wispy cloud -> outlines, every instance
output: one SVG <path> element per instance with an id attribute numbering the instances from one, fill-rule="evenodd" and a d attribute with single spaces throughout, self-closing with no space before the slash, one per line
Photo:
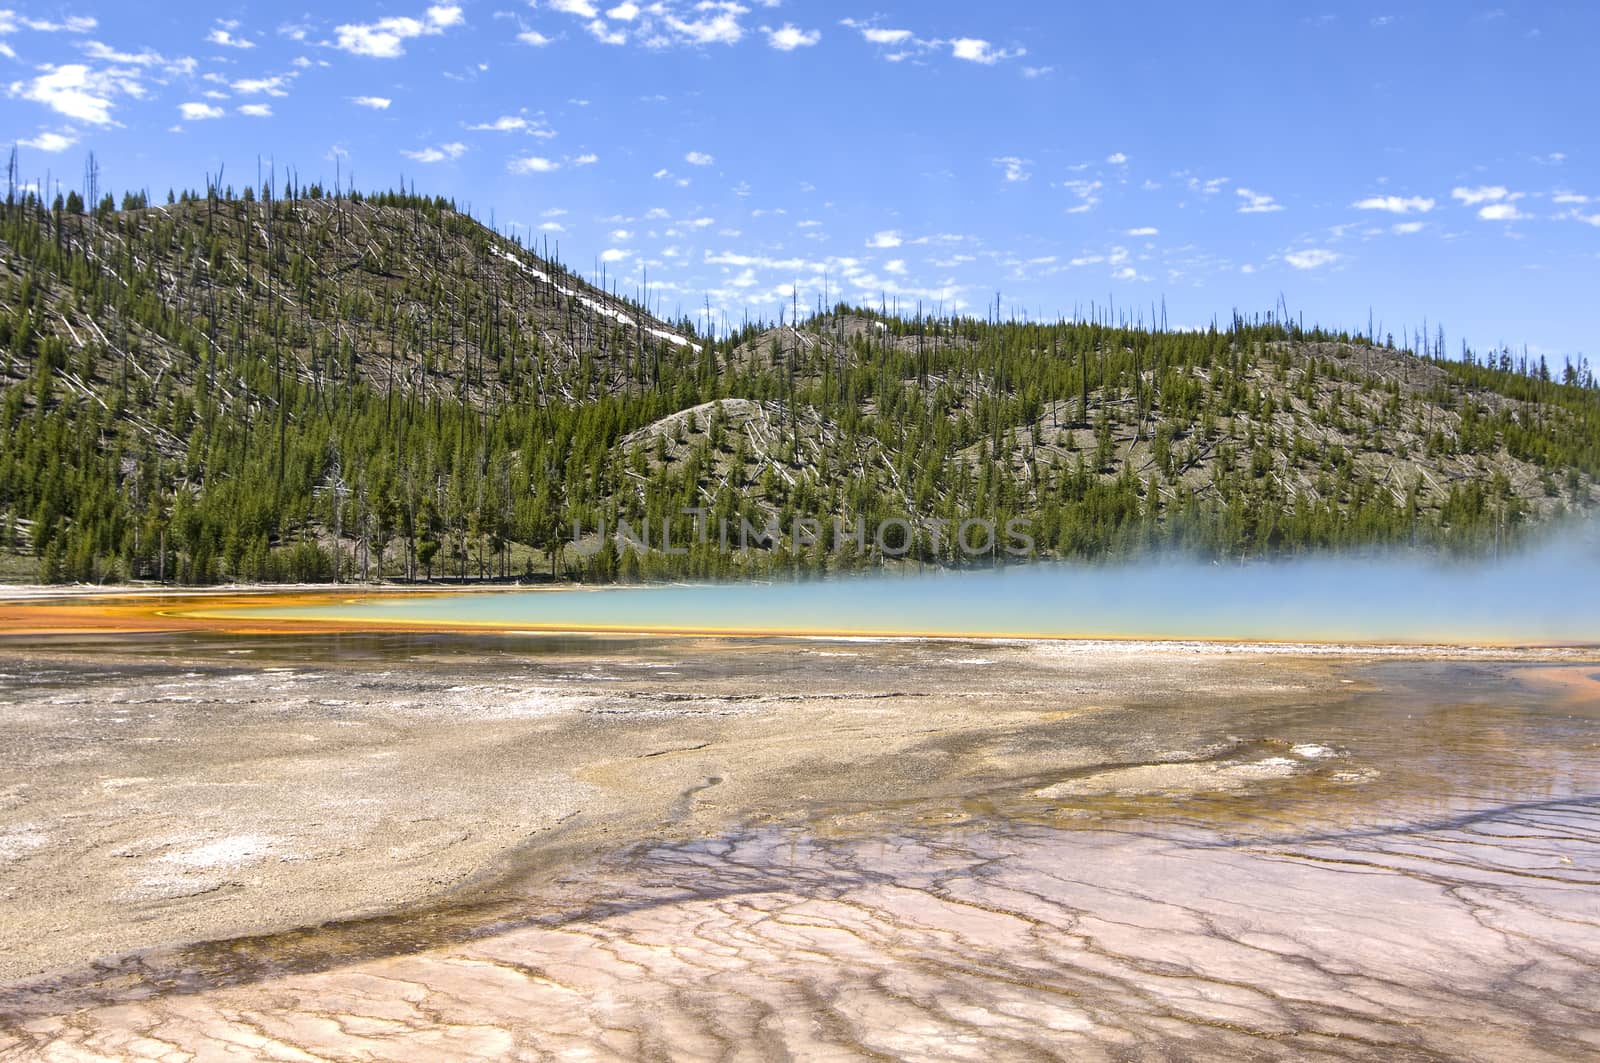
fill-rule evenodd
<path id="1" fill-rule="evenodd" d="M 545 9 L 578 19 L 583 31 L 598 42 L 614 46 L 633 44 L 656 51 L 680 46 L 737 45 L 748 33 L 742 19 L 752 9 L 734 0 L 656 0 L 644 5 L 628 0 L 605 9 L 591 0 L 546 0 Z M 761 27 L 772 47 L 786 51 L 817 44 L 821 33 L 788 25 L 776 29 Z M 530 44 L 548 44 L 549 38 L 533 30 L 521 39 Z M 761 6 L 772 7 L 777 4 L 761 0 Z"/>
<path id="2" fill-rule="evenodd" d="M 841 24 L 858 32 L 864 40 L 881 48 L 883 57 L 892 62 L 898 62 L 911 56 L 945 50 L 955 59 L 988 66 L 1027 55 L 1027 48 L 1019 46 L 1008 48 L 997 46 L 987 39 L 974 36 L 964 36 L 947 39 L 919 37 L 912 29 L 879 26 L 875 20 L 863 21 L 847 18 Z M 1049 68 L 1031 68 L 1027 76 L 1034 77 L 1049 72 Z"/>
<path id="3" fill-rule="evenodd" d="M 91 16 L 69 16 L 58 22 L 22 16 L 13 10 L 0 10 L 0 35 L 9 34 L 21 29 L 47 33 L 65 32 L 70 33 L 85 33 L 98 27 L 98 20 Z"/>
<path id="4" fill-rule="evenodd" d="M 1474 188 L 1460 187 L 1454 188 L 1451 194 L 1453 198 L 1468 206 L 1472 206 L 1487 202 L 1493 202 L 1503 200 L 1513 195 L 1505 186 L 1479 186 Z"/>
<path id="5" fill-rule="evenodd" d="M 1478 206 L 1477 216 L 1482 220 L 1507 222 L 1526 219 L 1530 216 L 1519 209 L 1515 204 L 1526 197 L 1526 193 L 1514 192 L 1503 186 L 1479 186 L 1475 187 L 1457 187 L 1452 190 L 1452 197 L 1468 207 Z"/>
<path id="6" fill-rule="evenodd" d="M 1334 263 L 1340 260 L 1341 255 L 1328 249 L 1314 248 L 1286 253 L 1283 258 L 1290 266 L 1298 270 L 1314 270 Z"/>
<path id="7" fill-rule="evenodd" d="M 201 102 L 186 102 L 179 105 L 180 116 L 187 121 L 197 121 L 222 118 L 225 113 L 221 107 Z"/>
<path id="8" fill-rule="evenodd" d="M 404 42 L 418 37 L 440 35 L 450 28 L 464 23 L 462 8 L 454 4 L 430 6 L 421 17 L 388 17 L 372 23 L 341 25 L 335 28 L 335 47 L 356 55 L 378 58 L 396 58 L 405 54 Z"/>
<path id="9" fill-rule="evenodd" d="M 954 58 L 985 65 L 993 65 L 1001 61 L 1021 57 L 1027 54 L 1026 49 L 1021 47 L 1010 49 L 998 48 L 984 38 L 955 38 L 948 42 Z"/>
<path id="10" fill-rule="evenodd" d="M 209 32 L 206 38 L 207 42 L 218 46 L 243 50 L 255 48 L 255 42 L 249 39 L 235 36 L 231 31 L 238 27 L 236 22 L 229 22 L 219 24 Z"/>
<path id="11" fill-rule="evenodd" d="M 78 138 L 70 132 L 42 131 L 33 138 L 24 139 L 19 141 L 19 146 L 33 149 L 49 153 L 57 153 L 65 150 L 78 143 Z"/>
<path id="12" fill-rule="evenodd" d="M 886 46 L 900 45 L 909 42 L 914 36 L 911 30 L 862 26 L 859 30 L 864 39 L 871 43 Z M 855 25 L 846 19 L 845 25 Z"/>
<path id="13" fill-rule="evenodd" d="M 230 86 L 234 91 L 242 95 L 258 95 L 262 94 L 278 97 L 287 96 L 286 87 L 290 79 L 283 76 L 241 79 L 233 81 Z"/>
<path id="14" fill-rule="evenodd" d="M 1015 156 L 996 157 L 992 162 L 997 166 L 1003 167 L 1006 182 L 1025 182 L 1031 178 L 1031 173 L 1027 170 L 1032 161 Z"/>
<path id="15" fill-rule="evenodd" d="M 465 127 L 470 131 L 521 132 L 542 139 L 554 138 L 557 134 L 541 120 L 528 118 L 521 115 L 502 115 L 492 121 L 472 124 Z"/>
<path id="16" fill-rule="evenodd" d="M 1426 213 L 1432 210 L 1436 204 L 1434 199 L 1423 197 L 1402 197 L 1394 195 L 1368 197 L 1353 204 L 1355 209 L 1381 211 L 1397 214 Z"/>
<path id="17" fill-rule="evenodd" d="M 1099 193 L 1104 184 L 1098 180 L 1079 179 L 1063 182 L 1062 186 L 1072 193 L 1079 200 L 1077 204 L 1067 209 L 1067 213 L 1072 214 L 1086 213 L 1094 208 L 1100 201 Z"/>
<path id="18" fill-rule="evenodd" d="M 441 161 L 458 159 L 468 151 L 466 144 L 458 142 L 452 142 L 435 147 L 431 146 L 416 150 L 406 150 L 401 152 L 405 157 L 426 164 L 436 163 Z"/>
<path id="19" fill-rule="evenodd" d="M 1285 208 L 1276 202 L 1274 196 L 1256 192 L 1248 188 L 1240 187 L 1235 191 L 1244 201 L 1238 208 L 1238 213 L 1251 214 L 1279 212 Z"/>

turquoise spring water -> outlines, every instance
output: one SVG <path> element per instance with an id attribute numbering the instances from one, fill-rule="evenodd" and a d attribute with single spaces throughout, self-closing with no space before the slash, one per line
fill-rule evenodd
<path id="1" fill-rule="evenodd" d="M 250 608 L 246 616 L 436 625 L 481 625 L 512 629 L 669 631 L 894 636 L 978 635 L 1455 644 L 1600 644 L 1600 558 L 1593 549 L 1547 550 L 1492 564 L 1464 565 L 1406 559 L 1305 561 L 1239 566 L 1170 561 L 1103 567 L 1033 565 L 994 570 L 873 576 L 792 583 L 562 588 L 493 593 L 471 592 L 428 596 L 376 595 L 329 604 Z"/>

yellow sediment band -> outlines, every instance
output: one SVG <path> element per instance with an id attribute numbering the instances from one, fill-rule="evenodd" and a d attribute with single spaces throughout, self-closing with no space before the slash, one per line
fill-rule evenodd
<path id="1" fill-rule="evenodd" d="M 631 634 L 681 637 L 990 640 L 1122 643 L 1200 643 L 1221 647 L 1349 646 L 1353 648 L 1474 646 L 1489 649 L 1548 648 L 1514 640 L 1476 639 L 1458 642 L 1353 639 L 1340 637 L 1283 639 L 1201 636 L 1177 631 L 1116 634 L 1089 632 L 1008 631 L 779 626 L 757 628 L 692 625 L 454 620 L 326 615 L 328 607 L 363 605 L 374 601 L 413 600 L 457 596 L 460 590 L 409 590 L 353 595 L 347 591 L 243 592 L 164 594 L 117 592 L 72 598 L 0 600 L 0 636 L 33 635 L 148 633 L 190 631 L 237 635 L 264 635 L 367 632 L 449 633 L 454 632 L 620 635 Z M 299 608 L 318 609 L 318 615 L 294 615 Z"/>

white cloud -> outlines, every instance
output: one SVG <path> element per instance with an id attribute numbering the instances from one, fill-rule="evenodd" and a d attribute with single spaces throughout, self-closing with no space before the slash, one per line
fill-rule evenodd
<path id="1" fill-rule="evenodd" d="M 335 28 L 335 46 L 352 54 L 380 58 L 395 58 L 405 54 L 404 42 L 417 37 L 439 35 L 449 28 L 460 24 L 464 21 L 461 7 L 454 5 L 437 5 L 427 8 L 423 18 L 403 17 L 388 17 L 373 23 L 340 25 Z"/>
<path id="2" fill-rule="evenodd" d="M 510 160 L 508 170 L 514 174 L 533 174 L 554 172 L 560 168 L 560 164 L 549 159 L 537 156 L 529 156 Z"/>
<path id="3" fill-rule="evenodd" d="M 182 118 L 189 121 L 195 121 L 221 118 L 224 114 L 222 108 L 200 102 L 184 102 L 179 107 Z"/>
<path id="4" fill-rule="evenodd" d="M 1055 67 L 1046 65 L 1048 66 L 1025 66 L 1022 70 L 1022 76 L 1029 80 L 1045 77 L 1054 72 Z"/>
<path id="5" fill-rule="evenodd" d="M 241 105 L 237 109 L 238 113 L 244 116 L 266 118 L 272 116 L 271 104 L 257 103 Z"/>
<path id="6" fill-rule="evenodd" d="M 193 58 L 167 59 L 160 54 L 147 49 L 134 53 L 119 51 L 99 41 L 91 40 L 83 43 L 81 49 L 88 58 L 99 61 L 148 68 L 160 67 L 169 76 L 192 74 L 197 64 Z"/>
<path id="7" fill-rule="evenodd" d="M 205 37 L 208 42 L 219 46 L 240 49 L 250 49 L 256 46 L 250 39 L 234 37 L 228 28 L 219 27 L 214 29 Z"/>
<path id="8" fill-rule="evenodd" d="M 1241 187 L 1236 189 L 1236 193 L 1246 201 L 1238 209 L 1238 213 L 1268 213 L 1284 210 L 1283 206 L 1275 201 L 1273 196 L 1255 192 L 1250 189 Z"/>
<path id="9" fill-rule="evenodd" d="M 44 72 L 29 81 L 11 83 L 8 94 L 40 103 L 69 118 L 95 125 L 111 125 L 112 98 L 119 94 L 141 96 L 143 92 L 136 78 L 120 77 L 109 71 L 96 71 L 83 63 L 41 67 Z"/>
<path id="10" fill-rule="evenodd" d="M 689 43 L 698 44 L 735 44 L 743 37 L 743 30 L 738 21 L 738 15 L 749 10 L 736 3 L 719 3 L 714 0 L 703 0 L 695 6 L 698 12 L 720 7 L 721 11 L 715 15 L 688 20 L 682 19 L 670 13 L 663 14 L 662 20 L 668 27 Z"/>
<path id="11" fill-rule="evenodd" d="M 55 153 L 63 151 L 78 143 L 78 138 L 70 133 L 60 133 L 48 131 L 42 131 L 33 138 L 19 141 L 20 146 L 34 149 L 49 153 Z"/>
<path id="12" fill-rule="evenodd" d="M 1494 203 L 1483 206 L 1478 212 L 1478 217 L 1484 220 L 1495 221 L 1512 221 L 1525 219 L 1530 216 L 1518 210 L 1514 202 L 1508 200 L 1503 202 Z"/>
<path id="13" fill-rule="evenodd" d="M 1473 206 L 1481 203 L 1498 201 L 1513 197 L 1508 189 L 1502 186 L 1481 186 L 1475 188 L 1457 187 L 1452 190 L 1452 197 L 1467 206 Z"/>
<path id="14" fill-rule="evenodd" d="M 712 165 L 715 161 L 714 156 L 707 153 L 696 151 L 690 151 L 684 157 L 686 162 L 692 165 L 699 166 L 707 166 Z"/>
<path id="15" fill-rule="evenodd" d="M 1334 263 L 1342 257 L 1338 253 L 1325 249 L 1309 249 L 1301 251 L 1286 253 L 1283 258 L 1289 265 L 1298 270 L 1312 270 Z"/>
<path id="16" fill-rule="evenodd" d="M 423 163 L 433 163 L 449 159 L 457 159 L 467 151 L 467 146 L 459 142 L 453 142 L 436 147 L 428 147 L 413 151 L 401 151 L 402 155 L 415 161 Z"/>
<path id="17" fill-rule="evenodd" d="M 891 249 L 901 246 L 903 239 L 897 231 L 879 231 L 867 242 L 867 246 L 879 249 Z"/>
<path id="18" fill-rule="evenodd" d="M 1128 158 L 1123 152 L 1116 152 L 1107 157 L 1106 162 L 1112 165 L 1123 165 L 1128 162 Z"/>
<path id="19" fill-rule="evenodd" d="M 891 46 L 903 44 L 911 40 L 914 35 L 911 30 L 901 29 L 886 29 L 874 27 L 860 27 L 860 31 L 865 40 L 873 44 Z"/>
<path id="20" fill-rule="evenodd" d="M 527 119 L 521 116 L 508 116 L 499 117 L 492 122 L 474 124 L 466 127 L 469 131 L 490 131 L 509 132 L 526 130 L 529 124 Z"/>
<path id="21" fill-rule="evenodd" d="M 1530 217 L 1515 206 L 1516 202 L 1526 197 L 1526 193 L 1512 192 L 1504 186 L 1479 186 L 1474 188 L 1458 187 L 1452 190 L 1452 197 L 1468 207 L 1481 206 L 1477 213 L 1480 219 L 1492 221 L 1515 221 Z"/>
<path id="22" fill-rule="evenodd" d="M 389 98 L 374 96 L 358 96 L 352 98 L 352 102 L 359 106 L 375 110 L 387 110 L 393 101 Z"/>
<path id="23" fill-rule="evenodd" d="M 1353 204 L 1354 209 L 1383 211 L 1397 214 L 1426 213 L 1432 210 L 1436 204 L 1435 199 L 1423 197 L 1402 197 L 1394 195 L 1368 197 Z"/>
<path id="24" fill-rule="evenodd" d="M 562 233 L 567 232 L 565 228 L 560 222 L 545 222 L 540 225 L 539 229 L 547 232 Z"/>
<path id="25" fill-rule="evenodd" d="M 884 267 L 885 271 L 891 274 L 902 275 L 907 272 L 906 264 L 904 260 L 900 259 L 894 259 L 885 263 Z"/>
<path id="26" fill-rule="evenodd" d="M 1029 180 L 1031 176 L 1027 169 L 1032 161 L 1015 156 L 1006 156 L 993 159 L 993 163 L 1004 168 L 1006 182 L 1020 182 Z"/>
<path id="27" fill-rule="evenodd" d="M 582 30 L 601 43 L 616 46 L 631 44 L 655 51 L 681 46 L 698 47 L 717 44 L 734 45 L 744 39 L 748 30 L 741 20 L 755 7 L 776 8 L 780 0 L 757 0 L 756 4 L 731 0 L 622 0 L 602 9 L 610 0 L 546 0 L 544 8 L 579 20 Z M 786 22 L 781 27 L 759 26 L 769 46 L 785 52 L 817 44 L 821 37 L 820 30 L 802 29 Z M 536 33 L 527 43 L 546 43 L 548 38 Z"/>
<path id="28" fill-rule="evenodd" d="M 804 47 L 814 46 L 820 41 L 821 33 L 817 30 L 803 31 L 786 22 L 782 27 L 776 30 L 766 29 L 769 45 L 776 50 L 788 52 Z"/>
<path id="29" fill-rule="evenodd" d="M 232 90 L 243 95 L 251 95 L 264 94 L 276 97 L 282 97 L 288 95 L 284 88 L 287 79 L 281 75 L 268 78 L 258 78 L 237 80 L 231 83 Z"/>
<path id="30" fill-rule="evenodd" d="M 1146 226 L 1127 230 L 1126 234 L 1130 236 L 1154 236 L 1159 234 L 1158 228 Z"/>
<path id="31" fill-rule="evenodd" d="M 951 54 L 955 58 L 986 65 L 992 65 L 1003 60 L 1020 57 L 1026 54 L 1026 49 L 1020 48 L 1009 50 L 995 48 L 988 40 L 974 38 L 958 38 L 948 42 L 951 48 Z"/>
<path id="32" fill-rule="evenodd" d="M 1401 235 L 1407 235 L 1414 234 L 1421 231 L 1425 227 L 1425 223 L 1418 221 L 1412 221 L 1410 222 L 1397 223 L 1390 227 L 1393 233 Z"/>
<path id="33" fill-rule="evenodd" d="M 1072 214 L 1086 213 L 1100 202 L 1099 193 L 1104 184 L 1097 180 L 1071 180 L 1063 183 L 1063 187 L 1072 192 L 1079 200 L 1078 204 L 1067 209 L 1067 213 Z"/>
<path id="34" fill-rule="evenodd" d="M 1552 197 L 1552 202 L 1556 204 L 1569 205 L 1583 205 L 1590 202 L 1591 196 L 1569 192 L 1559 192 Z"/>
<path id="35" fill-rule="evenodd" d="M 618 248 L 608 248 L 600 254 L 600 260 L 605 263 L 614 263 L 622 261 L 632 256 L 633 252 L 629 250 Z"/>
<path id="36" fill-rule="evenodd" d="M 592 153 L 586 153 L 578 156 L 572 160 L 572 165 L 579 167 L 593 165 L 599 162 L 599 155 Z"/>
<path id="37" fill-rule="evenodd" d="M 552 39 L 539 32 L 531 30 L 526 30 L 517 34 L 517 40 L 525 44 L 537 47 L 542 47 L 551 43 Z"/>
<path id="38" fill-rule="evenodd" d="M 81 33 L 94 29 L 99 25 L 97 19 L 91 16 L 70 16 L 59 22 L 20 16 L 13 10 L 0 10 L 0 35 L 10 34 L 21 28 L 39 32 L 53 33 L 58 32 Z"/>
<path id="39" fill-rule="evenodd" d="M 593 37 L 601 43 L 613 46 L 619 46 L 627 43 L 627 33 L 619 29 L 612 29 L 602 20 L 597 18 L 586 24 L 585 29 Z"/>

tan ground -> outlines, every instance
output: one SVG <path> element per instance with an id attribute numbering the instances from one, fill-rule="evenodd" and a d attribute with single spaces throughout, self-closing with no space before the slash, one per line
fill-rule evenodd
<path id="1" fill-rule="evenodd" d="M 853 800 L 868 805 L 955 793 L 1097 760 L 1093 718 L 1131 703 L 1156 707 L 1225 696 L 1264 705 L 1341 690 L 1328 661 L 1272 664 L 1253 654 L 1108 646 L 1091 651 L 1018 645 L 656 641 L 644 649 L 596 641 L 577 655 L 483 658 L 411 649 L 395 660 L 306 660 L 299 645 L 260 639 L 195 648 L 186 664 L 152 668 L 135 652 L 102 648 L 87 658 L 44 649 L 1 650 L 0 678 L 0 728 L 7 754 L 0 775 L 0 981 L 132 950 L 306 925 L 487 888 L 501 871 L 581 859 L 635 839 L 697 835 L 811 802 Z"/>

